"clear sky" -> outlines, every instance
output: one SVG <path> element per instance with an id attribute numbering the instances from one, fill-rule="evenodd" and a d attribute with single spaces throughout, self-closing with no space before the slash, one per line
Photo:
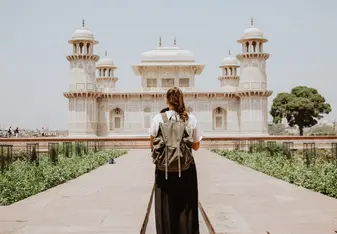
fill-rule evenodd
<path id="1" fill-rule="evenodd" d="M 193 51 L 198 63 L 206 63 L 202 76 L 197 77 L 196 86 L 209 88 L 221 85 L 217 78 L 220 74 L 219 66 L 223 58 L 227 56 L 229 48 L 235 54 L 242 52 L 240 45 L 236 42 L 242 35 L 244 30 L 249 27 L 250 17 L 254 17 L 256 27 L 260 28 L 269 41 L 263 49 L 272 55 L 267 62 L 268 87 L 275 92 L 269 100 L 270 104 L 278 92 L 290 91 L 295 85 L 304 85 L 316 88 L 332 106 L 333 111 L 329 118 L 337 117 L 337 94 L 336 90 L 337 20 L 337 0 L 312 1 L 308 0 L 253 0 L 228 1 L 220 0 L 98 0 L 0 0 L 0 60 L 1 83 L 0 102 L 1 108 L 0 125 L 28 128 L 39 128 L 43 126 L 55 129 L 67 129 L 67 100 L 62 93 L 68 90 L 69 76 L 69 64 L 65 57 L 72 52 L 72 47 L 67 42 L 75 30 L 81 26 L 82 17 L 85 18 L 86 25 L 94 34 L 99 43 L 95 48 L 95 53 L 103 57 L 106 49 L 118 67 L 116 74 L 120 79 L 116 86 L 123 88 L 130 87 L 135 88 L 140 86 L 140 78 L 133 74 L 131 65 L 139 62 L 141 53 L 153 49 L 157 46 L 159 36 L 162 36 L 164 45 L 173 45 L 173 36 L 176 36 L 178 47 Z"/>

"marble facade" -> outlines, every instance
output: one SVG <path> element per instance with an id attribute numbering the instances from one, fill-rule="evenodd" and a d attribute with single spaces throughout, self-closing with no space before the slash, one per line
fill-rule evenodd
<path id="1" fill-rule="evenodd" d="M 165 108 L 165 95 L 168 88 L 175 86 L 179 87 L 184 91 L 186 105 L 189 111 L 197 117 L 199 124 L 206 136 L 268 135 L 268 97 L 273 93 L 267 87 L 266 61 L 270 55 L 263 52 L 263 44 L 268 41 L 263 37 L 263 33 L 251 23 L 251 27 L 245 30 L 243 37 L 238 41 L 242 46 L 242 52 L 235 57 L 230 54 L 224 59 L 220 67 L 222 75 L 218 77 L 220 83 L 219 87 L 209 90 L 195 87 L 195 80 L 202 72 L 205 65 L 196 62 L 192 52 L 179 48 L 174 39 L 174 45 L 169 47 L 163 46 L 160 38 L 158 47 L 142 54 L 140 63 L 132 66 L 133 71 L 141 78 L 141 87 L 136 90 L 121 90 L 117 86 L 118 79 L 115 75 L 116 66 L 107 55 L 101 59 L 94 52 L 94 45 L 98 43 L 89 29 L 85 28 L 83 23 L 82 27 L 74 32 L 73 36 L 69 43 L 73 45 L 73 54 L 67 56 L 70 66 L 70 80 L 69 91 L 63 94 L 69 101 L 69 117 L 68 132 L 71 137 L 106 136 L 137 136 L 148 135 L 148 129 L 152 119 L 161 109 Z"/>

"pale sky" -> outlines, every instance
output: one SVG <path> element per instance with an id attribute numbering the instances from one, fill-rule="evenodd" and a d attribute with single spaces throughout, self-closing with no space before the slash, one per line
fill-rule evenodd
<path id="1" fill-rule="evenodd" d="M 233 54 L 241 53 L 241 46 L 236 42 L 242 35 L 244 30 L 249 27 L 250 17 L 254 17 L 256 27 L 260 28 L 269 42 L 265 44 L 264 51 L 272 55 L 267 62 L 268 88 L 275 92 L 269 99 L 269 105 L 278 92 L 289 92 L 295 85 L 304 85 L 316 88 L 332 106 L 333 111 L 329 118 L 337 117 L 337 105 L 336 78 L 337 30 L 337 0 L 312 1 L 308 0 L 285 0 L 281 1 L 255 0 L 226 1 L 222 0 L 98 0 L 0 0 L 0 56 L 1 87 L 0 98 L 1 111 L 0 118 L 0 127 L 41 128 L 42 126 L 54 129 L 67 129 L 68 110 L 67 100 L 62 93 L 67 91 L 69 82 L 69 64 L 65 57 L 72 53 L 72 46 L 67 43 L 75 30 L 81 26 L 82 17 L 84 17 L 86 26 L 92 31 L 99 43 L 95 48 L 95 54 L 103 56 L 106 49 L 118 67 L 116 74 L 120 79 L 116 86 L 124 89 L 128 87 L 135 88 L 140 87 L 140 77 L 135 76 L 131 68 L 132 64 L 139 63 L 141 53 L 153 49 L 157 46 L 159 36 L 162 36 L 164 45 L 172 45 L 175 35 L 179 47 L 193 52 L 197 62 L 207 64 L 201 76 L 196 77 L 196 86 L 208 88 L 221 86 L 217 78 L 221 72 L 218 67 L 230 48 Z"/>

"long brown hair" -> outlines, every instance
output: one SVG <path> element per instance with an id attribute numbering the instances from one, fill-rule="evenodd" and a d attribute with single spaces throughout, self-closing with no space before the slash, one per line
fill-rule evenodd
<path id="1" fill-rule="evenodd" d="M 172 87 L 174 88 L 170 88 L 167 92 L 166 96 L 169 106 L 170 104 L 179 115 L 181 120 L 185 121 L 184 122 L 188 121 L 188 114 L 185 107 L 184 98 L 182 91 L 178 88 L 176 87 Z"/>

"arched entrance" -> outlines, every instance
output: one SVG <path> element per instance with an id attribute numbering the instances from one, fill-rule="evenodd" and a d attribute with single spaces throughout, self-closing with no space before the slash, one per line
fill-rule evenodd
<path id="1" fill-rule="evenodd" d="M 123 129 L 124 127 L 124 111 L 119 108 L 114 108 L 116 109 L 111 110 L 109 119 L 110 125 L 109 129 L 112 131 L 118 129 Z"/>
<path id="2" fill-rule="evenodd" d="M 212 115 L 212 120 L 213 130 L 226 130 L 227 128 L 227 111 L 224 109 L 220 107 L 218 107 L 214 109 Z"/>

